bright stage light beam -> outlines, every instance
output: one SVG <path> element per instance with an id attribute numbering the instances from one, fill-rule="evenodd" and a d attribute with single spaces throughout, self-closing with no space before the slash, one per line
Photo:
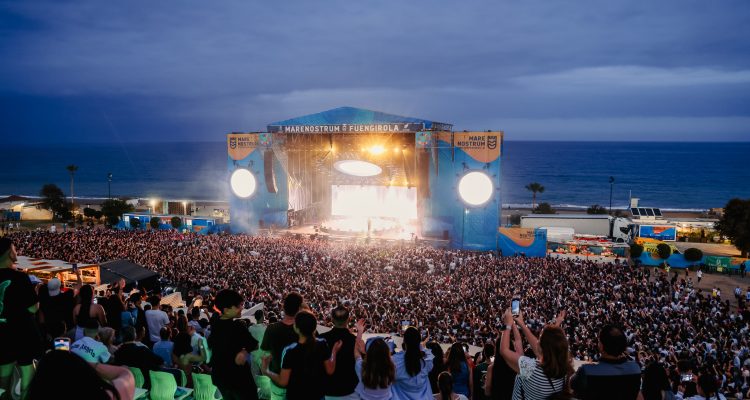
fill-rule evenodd
<path id="1" fill-rule="evenodd" d="M 489 201 L 494 190 L 494 186 L 489 176 L 482 172 L 474 171 L 468 173 L 461 178 L 459 182 L 458 189 L 459 194 L 462 200 L 469 205 L 474 206 L 479 206 Z"/>
<path id="2" fill-rule="evenodd" d="M 369 148 L 369 152 L 373 155 L 379 155 L 384 153 L 386 151 L 385 150 L 384 146 L 380 145 L 373 145 L 373 146 Z"/>
<path id="3" fill-rule="evenodd" d="M 233 192 L 237 197 L 243 198 L 247 198 L 254 194 L 257 184 L 256 178 L 248 169 L 240 168 L 233 172 L 230 178 L 230 185 Z"/>
<path id="4" fill-rule="evenodd" d="M 382 168 L 372 163 L 359 160 L 344 160 L 338 161 L 333 165 L 335 169 L 345 174 L 360 177 L 367 177 L 379 175 L 382 171 Z"/>

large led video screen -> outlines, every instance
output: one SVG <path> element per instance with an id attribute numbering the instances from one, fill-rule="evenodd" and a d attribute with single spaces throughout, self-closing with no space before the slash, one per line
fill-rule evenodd
<path id="1" fill-rule="evenodd" d="M 402 219 L 417 219 L 417 193 L 416 188 L 411 188 L 398 186 L 352 185 L 332 185 L 332 215 L 337 216 L 366 217 L 382 217 Z"/>

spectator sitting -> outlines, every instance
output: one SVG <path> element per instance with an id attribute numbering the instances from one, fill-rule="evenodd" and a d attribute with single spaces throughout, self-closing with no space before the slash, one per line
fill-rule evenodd
<path id="1" fill-rule="evenodd" d="M 453 381 L 452 377 L 450 373 L 446 371 L 439 373 L 438 379 L 439 393 L 434 394 L 434 400 L 467 400 L 467 397 L 461 394 L 455 393 L 453 390 Z"/>
<path id="2" fill-rule="evenodd" d="M 392 358 L 395 366 L 395 379 L 392 389 L 394 399 L 413 400 L 417 400 L 429 398 L 432 393 L 428 376 L 433 367 L 433 356 L 430 350 L 422 348 L 420 332 L 415 327 L 409 327 L 404 331 L 402 347 L 405 351 L 394 354 Z"/>
<path id="3" fill-rule="evenodd" d="M 122 331 L 123 342 L 115 353 L 114 363 L 118 365 L 123 365 L 140 369 L 144 376 L 146 389 L 150 387 L 150 382 L 149 371 L 153 370 L 158 371 L 162 366 L 164 362 L 161 357 L 155 354 L 147 347 L 138 341 L 135 328 L 131 327 L 125 327 Z"/>
<path id="4" fill-rule="evenodd" d="M 153 352 L 159 356 L 164 361 L 164 365 L 168 367 L 172 367 L 174 363 L 172 355 L 174 347 L 174 343 L 170 340 L 171 338 L 171 331 L 168 327 L 163 327 L 160 332 L 160 338 L 161 340 L 154 344 L 153 348 Z"/>
<path id="5" fill-rule="evenodd" d="M 102 343 L 106 346 L 110 354 L 111 355 L 115 355 L 114 354 L 118 348 L 118 346 L 114 344 L 115 334 L 115 330 L 110 327 L 101 327 L 99 330 L 99 338 Z"/>
<path id="6" fill-rule="evenodd" d="M 89 363 L 108 363 L 111 356 L 108 347 L 99 340 L 99 326 L 96 320 L 90 319 L 84 329 L 84 336 L 72 344 L 70 348 L 71 352 L 79 356 Z"/>
<path id="7" fill-rule="evenodd" d="M 625 355 L 627 344 L 626 337 L 621 329 L 612 325 L 606 325 L 600 329 L 599 338 L 599 348 L 601 355 L 599 363 L 581 366 L 571 380 L 571 386 L 577 396 L 584 400 L 589 399 L 635 399 L 639 393 L 641 382 L 641 371 L 640 366 Z"/>
<path id="8" fill-rule="evenodd" d="M 133 376 L 126 368 L 96 363 L 92 365 L 67 351 L 59 350 L 54 350 L 45 354 L 40 361 L 34 378 L 29 387 L 27 400 L 42 400 L 66 398 L 78 398 L 90 400 L 133 399 L 135 390 L 135 384 Z"/>

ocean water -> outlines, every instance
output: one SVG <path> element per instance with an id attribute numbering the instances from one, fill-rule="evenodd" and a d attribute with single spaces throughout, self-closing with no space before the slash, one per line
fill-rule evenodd
<path id="1" fill-rule="evenodd" d="M 503 152 L 502 193 L 504 207 L 530 206 L 532 195 L 523 187 L 530 182 L 540 182 L 546 189 L 536 200 L 560 206 L 586 207 L 592 204 L 608 206 L 610 189 L 608 177 L 615 177 L 613 200 L 614 207 L 627 207 L 629 195 L 641 198 L 641 205 L 681 210 L 704 209 L 723 206 L 732 197 L 750 198 L 750 143 L 525 142 L 507 141 Z M 127 196 L 206 200 L 225 200 L 229 197 L 225 142 L 187 143 L 147 143 L 26 146 L 20 145 L 6 145 L 3 152 L 4 168 L 0 169 L 0 194 L 38 195 L 41 185 L 54 182 L 68 194 L 71 180 L 65 166 L 73 163 L 79 167 L 75 177 L 75 197 L 107 197 L 107 172 L 113 173 L 111 188 L 112 196 Z"/>

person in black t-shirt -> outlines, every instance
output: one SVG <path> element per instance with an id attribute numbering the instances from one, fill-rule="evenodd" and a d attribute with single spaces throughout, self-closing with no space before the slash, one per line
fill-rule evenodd
<path id="1" fill-rule="evenodd" d="M 250 353 L 258 347 L 258 343 L 239 320 L 234 319 L 240 317 L 244 301 L 241 295 L 235 291 L 226 289 L 217 294 L 214 303 L 216 309 L 220 310 L 221 314 L 220 318 L 213 318 L 211 325 L 211 334 L 207 340 L 212 353 L 211 361 L 213 382 L 219 389 L 224 399 L 230 400 L 241 399 L 257 400 L 257 390 L 248 361 Z"/>
<path id="2" fill-rule="evenodd" d="M 483 391 L 488 368 L 491 363 L 491 359 L 495 352 L 495 346 L 491 343 L 485 343 L 484 347 L 483 347 L 481 363 L 479 363 L 474 367 L 472 375 L 473 383 L 473 388 L 475 388 L 472 393 L 472 400 L 488 400 L 489 396 L 485 394 L 484 389 Z"/>
<path id="3" fill-rule="evenodd" d="M 17 260 L 15 248 L 10 239 L 3 237 L 0 241 L 0 388 L 10 393 L 10 388 L 14 366 L 18 363 L 21 373 L 21 385 L 22 397 L 24 397 L 33 376 L 33 359 L 42 353 L 42 340 L 33 315 L 38 311 L 38 295 L 28 275 L 14 268 L 14 264 Z"/>
<path id="4" fill-rule="evenodd" d="M 334 372 L 327 380 L 325 393 L 326 398 L 339 397 L 347 397 L 351 395 L 357 396 L 355 392 L 356 387 L 359 382 L 355 369 L 354 348 L 356 341 L 356 335 L 352 334 L 347 327 L 350 317 L 349 310 L 343 306 L 338 306 L 332 310 L 331 315 L 334 326 L 330 331 L 320 335 L 327 343 L 329 348 L 333 348 L 337 341 L 342 341 L 341 350 L 337 353 L 336 360 L 336 367 Z"/>
<path id="5" fill-rule="evenodd" d="M 341 340 L 335 343 L 331 351 L 324 339 L 315 339 L 315 331 L 317 327 L 316 317 L 308 311 L 299 311 L 295 317 L 294 329 L 299 336 L 298 341 L 286 347 L 282 354 L 281 372 L 277 374 L 269 370 L 270 356 L 264 356 L 262 370 L 272 381 L 276 385 L 280 387 L 286 387 L 286 399 L 291 400 L 320 400 L 324 397 L 325 387 L 325 374 L 332 375 L 336 367 L 336 356 L 342 345 Z"/>
<path id="6" fill-rule="evenodd" d="M 269 368 L 270 371 L 277 374 L 281 372 L 281 360 L 283 350 L 290 344 L 297 342 L 298 336 L 294 329 L 295 316 L 301 308 L 303 303 L 303 298 L 299 293 L 292 292 L 285 297 L 283 306 L 284 316 L 283 320 L 269 325 L 264 335 L 263 341 L 260 347 L 264 351 L 270 353 L 271 357 Z M 285 400 L 286 389 L 277 385 L 272 382 L 271 387 L 271 400 Z"/>

